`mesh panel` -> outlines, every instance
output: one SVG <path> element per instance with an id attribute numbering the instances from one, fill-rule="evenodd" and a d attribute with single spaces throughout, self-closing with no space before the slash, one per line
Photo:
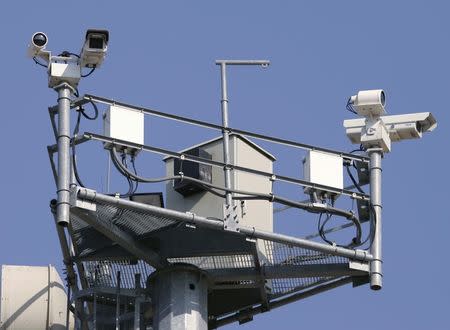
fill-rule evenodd
<path id="1" fill-rule="evenodd" d="M 158 215 L 128 209 L 101 203 L 97 203 L 97 215 L 99 219 L 114 224 L 125 231 L 138 237 L 142 235 L 147 234 L 165 227 L 173 225 L 177 222 L 168 218 Z"/>
<path id="2" fill-rule="evenodd" d="M 114 225 L 137 239 L 147 234 L 175 225 L 177 222 L 169 219 L 165 217 L 152 214 L 119 207 L 98 202 L 96 211 L 85 211 L 85 213 L 96 221 L 106 226 Z M 77 251 L 77 255 L 81 257 L 92 254 L 99 250 L 107 248 L 111 246 L 113 242 L 97 231 L 75 214 L 71 213 L 72 238 Z"/>
<path id="3" fill-rule="evenodd" d="M 191 252 L 181 251 L 184 257 L 173 257 L 166 260 L 170 263 L 188 263 L 207 271 L 217 269 L 243 269 L 254 268 L 258 270 L 258 265 L 279 266 L 279 276 L 275 273 L 276 278 L 263 280 L 255 279 L 214 282 L 215 289 L 210 290 L 223 290 L 223 296 L 232 301 L 239 301 L 240 297 L 237 289 L 247 289 L 249 294 L 256 294 L 256 299 L 248 301 L 249 305 L 258 303 L 261 286 L 267 286 L 269 299 L 277 298 L 321 284 L 340 277 L 325 271 L 322 276 L 289 278 L 285 278 L 283 266 L 295 265 L 295 266 L 339 264 L 347 265 L 349 260 L 343 257 L 335 256 L 307 249 L 271 241 L 258 239 L 255 246 L 244 246 L 238 251 L 231 252 L 218 242 L 220 248 L 210 255 L 204 255 L 210 251 L 197 250 L 198 256 L 189 256 Z M 135 263 L 116 260 L 128 260 L 133 257 L 115 243 L 95 230 L 72 212 L 71 218 L 72 236 L 77 252 L 77 256 L 82 256 L 91 253 L 90 258 L 102 259 L 105 261 L 83 261 L 85 269 L 84 275 L 90 287 L 108 287 L 115 288 L 117 284 L 117 273 L 121 274 L 121 288 L 127 288 L 131 289 L 135 287 L 135 274 L 141 274 L 140 283 L 145 289 L 147 277 L 155 270 L 142 260 Z M 97 211 L 82 211 L 93 220 L 109 228 L 115 227 L 128 234 L 135 239 L 141 241 L 166 238 L 171 239 L 170 244 L 177 244 L 175 236 L 168 235 L 171 231 L 166 229 L 175 228 L 178 222 L 164 216 L 156 215 L 150 210 L 145 212 L 116 206 L 115 204 L 97 203 Z M 188 235 L 186 239 L 190 239 L 190 231 L 182 232 L 178 231 L 177 235 Z M 228 233 L 223 231 L 224 242 L 230 243 L 225 238 Z M 257 256 L 252 254 L 255 247 L 258 252 Z M 233 245 L 240 242 L 233 240 Z M 108 257 L 117 261 L 106 260 Z M 113 256 L 107 255 L 108 250 Z M 171 256 L 177 256 L 171 251 Z"/>
<path id="4" fill-rule="evenodd" d="M 220 256 L 197 257 L 179 258 L 170 258 L 167 260 L 171 263 L 188 263 L 196 266 L 200 268 L 205 270 L 212 269 L 235 268 L 248 268 L 256 266 L 252 255 L 246 254 L 244 255 Z"/>
<path id="5" fill-rule="evenodd" d="M 153 268 L 140 259 L 138 262 L 132 264 L 126 261 L 87 261 L 83 263 L 85 270 L 85 276 L 90 287 L 117 287 L 117 280 L 118 272 L 120 272 L 121 284 L 121 288 L 134 289 L 135 287 L 135 274 L 140 274 L 140 284 L 144 289 L 147 278 L 154 270 Z"/>
<path id="6" fill-rule="evenodd" d="M 336 264 L 340 263 L 344 264 L 348 264 L 348 258 L 330 255 L 315 251 L 270 241 L 264 241 L 264 244 L 267 261 L 275 265 L 299 265 Z M 303 278 L 287 278 L 271 279 L 271 294 L 276 297 L 304 289 L 333 279 L 338 277 L 307 277 Z"/>

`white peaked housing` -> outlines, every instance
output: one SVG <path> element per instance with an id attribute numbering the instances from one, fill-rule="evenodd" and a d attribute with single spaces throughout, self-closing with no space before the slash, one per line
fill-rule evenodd
<path id="1" fill-rule="evenodd" d="M 224 199 L 207 191 L 200 191 L 188 192 L 189 188 L 183 187 L 180 193 L 176 183 L 168 182 L 166 188 L 166 208 L 186 212 L 191 212 L 202 216 L 223 219 L 224 215 L 223 211 Z M 271 173 L 273 172 L 273 164 L 275 157 L 245 137 L 235 134 L 231 134 L 229 143 L 230 149 L 230 164 Z M 242 202 L 236 201 L 238 217 L 242 226 L 254 227 L 261 230 L 273 232 L 273 205 L 270 201 L 258 200 L 247 200 Z M 266 193 L 272 192 L 272 183 L 269 178 L 245 172 L 234 170 L 231 176 L 231 185 L 234 189 L 239 190 Z M 181 153 L 195 154 L 200 149 L 201 156 L 216 161 L 223 162 L 223 143 L 222 136 L 185 149 Z M 187 161 L 180 165 L 179 161 L 171 157 L 165 158 L 167 176 L 177 175 L 181 170 L 186 176 Z M 211 166 L 210 183 L 224 187 L 224 170 L 219 167 Z M 259 252 L 265 255 L 265 249 L 259 241 L 258 248 Z M 208 173 L 203 179 L 209 179 Z M 204 173 L 209 170 L 205 168 Z"/>

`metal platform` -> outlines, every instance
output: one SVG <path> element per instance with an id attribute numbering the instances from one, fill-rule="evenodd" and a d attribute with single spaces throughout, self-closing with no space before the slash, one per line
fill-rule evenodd
<path id="1" fill-rule="evenodd" d="M 67 280 L 77 322 L 77 329 L 149 329 L 153 327 L 167 329 L 193 328 L 198 329 L 213 329 L 232 322 L 244 323 L 251 320 L 253 316 L 307 297 L 350 283 L 357 285 L 368 283 L 375 276 L 381 277 L 380 267 L 371 272 L 370 267 L 381 262 L 372 253 L 379 242 L 370 237 L 371 249 L 352 248 L 277 233 L 256 228 L 258 221 L 236 222 L 230 228 L 219 215 L 183 212 L 133 201 L 116 195 L 108 195 L 76 185 L 76 162 L 70 154 L 75 155 L 75 147 L 89 141 L 101 142 L 121 149 L 138 150 L 207 165 L 225 172 L 234 171 L 260 177 L 269 182 L 269 192 L 240 192 L 227 184 L 219 187 L 220 195 L 230 207 L 233 192 L 237 197 L 262 199 L 269 203 L 279 203 L 317 213 L 333 213 L 350 221 L 341 228 L 360 224 L 359 220 L 354 221 L 354 213 L 334 208 L 333 203 L 323 204 L 303 203 L 274 194 L 274 183 L 287 183 L 298 187 L 327 192 L 366 203 L 372 198 L 353 186 L 340 189 L 307 181 L 268 170 L 234 164 L 224 161 L 203 158 L 154 146 L 142 145 L 89 132 L 71 138 L 67 125 L 70 121 L 69 110 L 90 103 L 121 106 L 153 116 L 227 133 L 222 140 L 225 148 L 226 135 L 236 134 L 303 150 L 318 150 L 336 155 L 347 161 L 369 163 L 368 157 L 340 152 L 260 134 L 164 113 L 91 95 L 69 102 L 67 86 L 63 84 L 59 91 L 59 106 L 48 108 L 57 143 L 47 147 L 59 198 L 50 203 L 67 271 Z M 56 165 L 53 157 L 56 153 L 59 157 Z M 142 182 L 162 182 L 158 179 Z M 167 316 L 170 324 L 163 325 Z M 69 172 L 71 162 L 74 176 Z M 165 177 L 166 181 L 176 178 Z M 58 127 L 55 119 L 58 115 Z"/>
<path id="2" fill-rule="evenodd" d="M 300 239 L 284 240 L 275 233 L 273 239 L 262 239 L 259 231 L 243 230 L 239 233 L 224 230 L 221 221 L 152 206 L 98 193 L 84 188 L 76 188 L 72 190 L 69 232 L 72 237 L 75 252 L 74 261 L 82 265 L 81 282 L 86 284 L 85 290 L 74 297 L 83 297 L 92 303 L 94 293 L 98 304 L 114 305 L 118 298 L 122 304 L 128 304 L 127 312 L 134 311 L 135 299 L 142 296 L 142 301 L 149 309 L 150 288 L 146 281 L 157 269 L 176 264 L 191 264 L 207 273 L 209 286 L 208 301 L 208 317 L 211 327 L 220 325 L 224 317 L 236 311 L 248 311 L 259 305 L 258 311 L 269 310 L 272 305 L 296 294 L 305 294 L 319 286 L 335 285 L 336 280 L 346 283 L 353 281 L 360 283 L 368 280 L 368 264 L 361 255 L 354 253 L 355 258 L 344 257 L 342 251 L 336 248 L 333 253 L 324 253 L 321 249 L 329 249 L 328 245 L 317 243 L 307 248 Z M 258 253 L 256 246 L 258 240 L 263 241 L 265 253 Z M 151 317 L 142 321 L 151 323 Z"/>

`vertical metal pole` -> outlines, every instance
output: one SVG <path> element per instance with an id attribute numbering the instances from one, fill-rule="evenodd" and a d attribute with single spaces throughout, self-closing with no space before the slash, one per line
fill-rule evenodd
<path id="1" fill-rule="evenodd" d="M 71 173 L 70 166 L 70 96 L 71 88 L 68 84 L 64 83 L 56 87 L 58 94 L 58 135 L 57 139 L 58 153 L 58 167 L 57 190 L 57 208 L 56 212 L 57 224 L 63 226 L 67 226 L 69 222 L 70 208 L 69 198 L 70 196 L 69 186 Z"/>
<path id="2" fill-rule="evenodd" d="M 382 171 L 381 162 L 383 151 L 379 148 L 368 149 L 368 151 L 370 158 L 370 192 L 371 204 L 373 208 L 372 217 L 375 217 L 372 222 L 374 225 L 374 236 L 370 251 L 373 256 L 374 260 L 370 262 L 370 285 L 372 290 L 380 290 L 382 287 L 382 279 L 383 275 L 382 270 L 382 213 L 381 190 L 381 177 Z"/>
<path id="3" fill-rule="evenodd" d="M 106 194 L 109 194 L 110 188 L 111 169 L 111 157 L 110 153 L 107 153 L 108 157 L 107 168 L 106 185 Z"/>
<path id="4" fill-rule="evenodd" d="M 93 303 L 93 330 L 97 330 L 97 296 L 96 292 L 94 292 Z"/>
<path id="5" fill-rule="evenodd" d="M 223 154 L 225 166 L 224 168 L 225 180 L 225 185 L 226 189 L 231 189 L 231 171 L 229 165 L 230 165 L 229 146 L 229 131 L 227 130 L 228 126 L 228 100 L 227 91 L 226 68 L 226 63 L 222 62 L 220 65 L 221 69 L 221 81 L 222 97 L 221 102 L 222 116 L 223 136 Z M 228 191 L 226 193 L 226 205 L 231 206 L 233 202 L 232 197 L 232 193 Z"/>
<path id="6" fill-rule="evenodd" d="M 115 319 L 116 323 L 116 330 L 120 330 L 120 297 L 121 279 L 121 274 L 119 270 L 117 273 L 117 280 L 116 299 L 116 315 Z"/>
<path id="7" fill-rule="evenodd" d="M 67 287 L 67 298 L 66 315 L 66 329 L 69 329 L 70 323 L 70 304 L 71 298 L 70 300 L 71 294 L 71 287 L 69 284 Z"/>
<path id="8" fill-rule="evenodd" d="M 140 330 L 140 317 L 141 291 L 141 282 L 140 284 L 141 278 L 141 274 L 139 274 L 141 273 L 135 274 L 135 292 L 136 294 L 134 310 L 134 330 Z"/>
<path id="9" fill-rule="evenodd" d="M 190 266 L 175 266 L 171 269 L 166 269 L 155 274 L 152 283 L 153 288 L 152 292 L 153 316 L 153 330 L 208 330 L 207 291 L 208 285 L 206 276 L 200 270 Z"/>
<path id="10" fill-rule="evenodd" d="M 81 300 L 81 298 L 79 298 L 75 300 L 75 312 L 76 310 L 75 317 L 75 329 L 78 330 L 82 329 L 83 325 L 84 312 L 83 311 L 83 304 Z"/>

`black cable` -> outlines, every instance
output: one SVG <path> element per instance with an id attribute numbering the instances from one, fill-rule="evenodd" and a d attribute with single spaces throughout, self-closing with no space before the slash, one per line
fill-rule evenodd
<path id="1" fill-rule="evenodd" d="M 95 116 L 91 117 L 85 113 L 84 109 L 80 106 L 77 111 L 78 111 L 78 114 L 76 124 L 74 128 L 73 135 L 72 146 L 71 144 L 72 152 L 72 162 L 74 171 L 74 175 L 76 180 L 77 181 L 79 186 L 84 187 L 86 187 L 85 186 L 80 178 L 77 164 L 75 138 L 76 138 L 79 131 L 81 119 L 81 115 L 87 119 L 90 120 L 94 120 L 98 118 L 99 112 L 98 107 L 91 101 L 90 101 L 92 104 L 94 108 L 94 115 Z M 79 95 L 78 91 L 77 89 L 75 94 L 78 98 Z"/>
<path id="2" fill-rule="evenodd" d="M 72 164 L 75 178 L 78 183 L 78 185 L 84 188 L 85 187 L 80 178 L 79 175 L 76 157 L 76 153 L 75 138 L 76 138 L 79 131 L 80 124 L 81 118 L 81 112 L 78 113 L 78 114 L 76 123 L 73 134 L 72 147 Z"/>
<path id="3" fill-rule="evenodd" d="M 123 175 L 124 175 L 127 180 L 128 184 L 128 189 L 127 193 L 124 194 L 120 194 L 121 197 L 126 198 L 132 195 L 133 194 L 134 186 L 132 180 L 126 171 L 121 171 L 119 170 L 119 172 Z M 118 158 L 112 156 L 111 158 L 114 165 L 117 169 L 121 168 L 120 169 L 124 168 L 124 166 Z M 128 170 L 125 166 L 125 168 L 128 172 Z"/>
<path id="4" fill-rule="evenodd" d="M 77 54 L 67 51 L 63 51 L 63 52 L 58 55 L 58 56 L 65 57 L 75 56 L 75 57 L 79 58 L 81 57 Z"/>
<path id="5" fill-rule="evenodd" d="M 90 76 L 96 69 L 95 65 L 88 73 L 83 75 L 82 73 L 81 76 L 82 77 L 84 77 L 82 78 Z"/>
<path id="6" fill-rule="evenodd" d="M 92 117 L 88 115 L 85 111 L 85 109 L 81 106 L 79 107 L 77 111 L 80 111 L 85 118 L 89 120 L 95 120 L 97 119 L 99 115 L 99 111 L 97 106 L 93 101 L 89 101 L 89 103 L 91 103 L 94 109 L 94 115 Z"/>
<path id="7" fill-rule="evenodd" d="M 130 177 L 128 176 L 126 177 L 128 184 L 128 192 L 122 197 L 129 197 L 133 191 L 134 185 Z M 126 153 L 123 153 L 122 156 L 122 165 L 124 165 L 124 167 L 128 169 L 128 166 L 126 160 Z"/>
<path id="8" fill-rule="evenodd" d="M 133 155 L 135 154 L 131 155 L 131 161 L 132 167 L 134 171 L 134 174 L 137 175 L 138 175 L 137 170 L 135 164 L 135 155 Z M 135 194 L 138 189 L 139 183 L 138 181 L 134 181 L 135 183 L 135 187 L 133 191 L 133 194 Z"/>
<path id="9" fill-rule="evenodd" d="M 131 172 L 120 163 L 115 146 L 113 146 L 110 152 L 113 163 L 118 171 L 127 178 L 130 177 L 134 180 L 146 183 L 156 183 L 178 179 L 187 180 L 214 189 L 246 196 L 239 196 L 234 198 L 238 200 L 247 198 L 247 196 L 254 196 L 261 200 L 266 200 L 295 207 L 314 213 L 325 212 L 346 218 L 354 223 L 358 232 L 361 232 L 361 225 L 358 218 L 356 218 L 353 212 L 346 211 L 329 206 L 323 207 L 318 207 L 311 203 L 308 204 L 294 201 L 281 197 L 270 194 L 264 194 L 224 188 L 214 185 L 195 178 L 187 177 L 183 175 L 177 175 L 154 179 L 146 178 L 137 175 Z"/>
<path id="10" fill-rule="evenodd" d="M 351 172 L 350 168 L 348 164 L 345 164 L 346 169 L 349 176 L 353 184 L 357 189 L 360 193 L 365 194 L 365 192 L 360 186 Z"/>
<path id="11" fill-rule="evenodd" d="M 357 112 L 355 111 L 351 102 L 351 98 L 349 98 L 347 102 L 346 109 L 354 114 L 357 114 Z"/>
<path id="12" fill-rule="evenodd" d="M 328 213 L 327 212 L 327 217 L 323 223 L 321 223 L 321 218 L 323 213 L 322 212 L 319 216 L 318 226 L 319 232 L 320 237 L 327 243 L 331 245 L 335 245 L 335 244 L 326 237 L 325 230 L 324 230 L 327 223 L 332 219 L 332 215 Z M 346 248 L 351 248 L 356 247 L 362 245 L 361 241 L 362 231 L 360 226 L 356 226 L 356 235 L 352 240 L 352 242 L 346 245 L 340 245 L 336 244 L 337 247 L 338 246 Z"/>
<path id="13" fill-rule="evenodd" d="M 32 59 L 34 60 L 35 64 L 39 65 L 46 68 L 49 66 L 42 63 L 40 63 L 37 59 L 35 55 Z"/>

